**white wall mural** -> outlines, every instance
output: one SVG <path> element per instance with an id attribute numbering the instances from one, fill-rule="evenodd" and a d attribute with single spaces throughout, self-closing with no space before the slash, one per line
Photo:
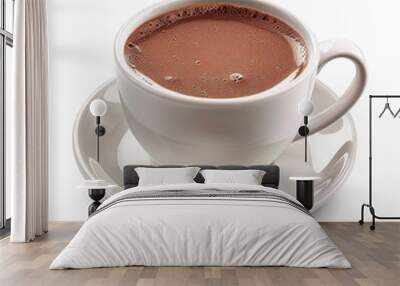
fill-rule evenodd
<path id="1" fill-rule="evenodd" d="M 100 178 L 122 186 L 121 166 L 118 161 L 119 146 L 128 129 L 135 135 L 130 144 L 140 144 L 156 164 L 167 164 L 250 165 L 275 163 L 282 168 L 283 186 L 288 184 L 284 181 L 291 176 L 314 176 L 316 172 L 322 179 L 317 181 L 315 193 L 315 209 L 322 205 L 344 181 L 349 174 L 355 157 L 355 130 L 350 140 L 343 139 L 339 147 L 332 143 L 342 139 L 341 132 L 345 125 L 342 118 L 360 97 L 366 85 L 367 72 L 363 52 L 350 40 L 339 39 L 320 43 L 311 30 L 291 13 L 270 3 L 256 0 L 246 1 L 246 8 L 258 10 L 251 18 L 268 24 L 267 17 L 258 15 L 264 11 L 274 11 L 274 16 L 284 21 L 275 25 L 291 27 L 289 33 L 279 28 L 282 38 L 289 39 L 300 46 L 289 48 L 294 58 L 308 62 L 295 78 L 282 77 L 279 83 L 267 89 L 233 98 L 212 98 L 208 96 L 192 97 L 163 86 L 149 76 L 145 76 L 137 66 L 149 56 L 140 48 L 149 37 L 142 36 L 136 44 L 133 36 L 137 30 L 143 35 L 172 21 L 191 16 L 198 11 L 189 11 L 187 5 L 202 1 L 169 0 L 161 2 L 147 8 L 131 17 L 119 30 L 115 39 L 114 50 L 116 81 L 110 81 L 101 86 L 85 104 L 77 119 L 74 130 L 74 153 L 83 176 L 87 178 Z M 342 96 L 338 97 L 315 78 L 326 65 L 337 58 L 345 58 L 353 63 L 356 73 Z M 103 99 L 111 107 L 103 121 L 108 123 L 106 135 L 101 137 L 102 161 L 93 160 L 93 141 L 90 134 L 90 116 L 87 105 L 94 99 Z M 297 134 L 303 118 L 310 130 L 310 135 L 315 134 L 328 138 L 329 142 L 318 142 L 324 145 L 324 154 L 311 154 L 309 162 L 304 164 L 301 137 Z M 184 55 L 187 49 L 181 51 L 173 50 L 167 52 L 168 64 L 156 62 L 157 74 L 166 65 L 170 67 L 165 72 L 170 73 L 172 68 L 181 65 L 171 65 L 170 59 L 175 53 Z M 155 54 L 153 60 L 159 59 L 170 42 L 169 37 L 164 44 L 152 44 L 152 47 L 164 47 Z M 204 73 L 187 76 L 188 70 L 180 76 L 179 81 L 192 77 L 199 78 Z M 202 77 L 209 80 L 204 86 L 211 86 L 216 83 L 215 76 Z M 252 86 L 258 75 L 252 75 L 243 81 Z M 228 70 L 217 74 L 217 78 L 223 83 Z M 313 162 L 323 162 L 325 154 L 331 154 L 324 166 Z M 226 4 L 244 4 L 239 0 L 226 0 Z M 228 51 L 230 39 L 223 43 L 224 51 Z M 276 67 L 280 62 L 272 65 L 275 77 L 279 72 Z M 267 50 L 263 49 L 258 61 L 262 61 Z M 308 120 L 308 116 L 313 111 L 313 101 L 317 108 Z M 205 66 L 207 75 L 214 68 Z M 195 65 L 191 69 L 195 74 L 199 68 Z M 244 85 L 235 83 L 235 91 Z M 138 62 L 130 62 L 133 58 L 141 58 Z M 259 72 L 264 74 L 272 71 L 267 69 Z M 292 193 L 290 186 L 282 189 Z M 216 10 L 208 7 L 204 13 Z M 206 62 L 218 60 L 206 57 Z M 209 51 L 210 56 L 221 52 Z M 183 60 L 187 69 L 189 59 Z M 222 84 L 225 96 L 227 85 Z M 204 49 L 211 46 L 205 41 Z M 209 34 L 205 28 L 203 36 Z M 176 54 L 173 62 L 178 62 Z M 306 145 L 310 153 L 313 149 Z M 240 66 L 236 57 L 236 66 Z M 192 88 L 195 83 L 189 82 Z M 109 191 L 116 192 L 121 188 Z M 174 71 L 177 75 L 182 71 Z M 187 39 L 186 33 L 182 38 Z"/>
<path id="2" fill-rule="evenodd" d="M 84 178 L 108 176 L 120 186 L 122 179 L 121 166 L 133 163 L 155 163 L 129 130 L 121 112 L 115 122 L 109 119 L 113 108 L 120 105 L 107 100 L 109 112 L 101 121 L 107 129 L 107 133 L 101 140 L 101 164 L 106 161 L 108 145 L 119 146 L 112 156 L 111 165 L 103 166 L 104 170 L 90 166 L 89 157 L 95 162 L 96 155 L 95 120 L 88 110 L 89 103 L 100 88 L 107 85 L 106 80 L 115 78 L 114 37 L 127 19 L 147 6 L 159 2 L 159 0 L 138 1 L 124 0 L 109 1 L 103 0 L 54 0 L 48 2 L 49 16 L 49 69 L 49 111 L 50 181 L 49 214 L 51 220 L 84 220 L 87 215 L 87 206 L 92 202 L 86 192 L 76 188 Z M 325 205 L 315 212 L 315 218 L 324 221 L 357 221 L 360 216 L 360 206 L 368 197 L 368 93 L 396 92 L 399 88 L 396 62 L 400 62 L 400 40 L 392 37 L 386 27 L 394 24 L 399 5 L 396 1 L 385 1 L 385 5 L 378 5 L 372 0 L 363 0 L 363 13 L 359 13 L 360 4 L 356 1 L 337 0 L 328 2 L 313 0 L 306 7 L 300 0 L 268 0 L 288 9 L 303 19 L 313 30 L 318 39 L 325 40 L 341 36 L 351 39 L 362 47 L 369 64 L 370 80 L 367 89 L 348 115 L 342 116 L 342 123 L 313 135 L 310 139 L 310 149 L 314 170 L 320 173 L 343 146 L 343 159 L 338 161 L 331 175 L 332 180 L 323 180 L 329 187 L 329 192 L 318 191 L 323 188 L 317 184 L 316 188 L 318 193 L 315 206 Z M 399 139 L 398 133 L 392 133 L 391 141 L 385 140 L 386 131 L 397 128 L 398 121 L 390 122 L 382 121 L 382 134 L 376 134 L 386 144 L 376 145 L 382 158 L 379 167 L 383 172 L 375 172 L 376 191 L 374 198 L 383 215 L 396 214 L 400 193 L 394 187 L 397 183 L 395 159 L 400 151 L 394 146 Z M 354 71 L 346 60 L 339 60 L 330 64 L 317 78 L 326 83 L 338 95 L 343 94 Z M 285 179 L 293 174 L 290 168 L 294 159 L 301 164 L 303 157 L 303 142 L 299 141 L 288 148 L 275 162 L 281 166 L 281 188 L 293 193 L 296 183 Z M 385 46 L 385 54 L 380 46 L 391 37 L 391 44 Z M 80 142 L 84 136 L 88 140 L 87 145 Z M 318 104 L 316 96 L 314 102 L 318 111 Z M 353 161 L 355 170 L 350 172 Z M 340 178 L 333 175 L 342 172 Z M 377 16 L 388 15 L 385 19 Z M 74 131 L 74 139 L 70 138 Z M 323 195 L 325 199 L 317 198 Z M 113 140 L 118 142 L 108 143 Z"/>

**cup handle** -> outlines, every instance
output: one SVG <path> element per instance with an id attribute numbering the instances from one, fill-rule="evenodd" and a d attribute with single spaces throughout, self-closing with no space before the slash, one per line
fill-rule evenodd
<path id="1" fill-rule="evenodd" d="M 320 131 L 342 117 L 355 103 L 361 95 L 367 83 L 367 71 L 365 59 L 360 49 L 352 42 L 346 39 L 339 39 L 332 41 L 326 41 L 321 43 L 321 51 L 320 60 L 318 68 L 318 74 L 326 64 L 331 61 L 338 58 L 346 58 L 354 63 L 356 70 L 354 78 L 345 92 L 338 100 L 337 102 L 315 116 L 310 117 L 308 128 L 309 128 L 311 134 Z M 295 140 L 302 138 L 298 133 Z"/>

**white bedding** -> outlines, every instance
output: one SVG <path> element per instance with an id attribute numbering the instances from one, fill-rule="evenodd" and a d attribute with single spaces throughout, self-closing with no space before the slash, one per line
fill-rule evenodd
<path id="1" fill-rule="evenodd" d="M 87 220 L 73 239 L 51 264 L 50 269 L 77 268 L 108 267 L 134 265 L 157 266 L 268 266 L 317 267 L 349 268 L 350 264 L 329 238 L 317 222 L 308 214 L 288 204 L 276 201 L 254 198 L 236 197 L 217 198 L 209 197 L 155 198 L 114 202 L 124 197 L 144 191 L 185 190 L 192 190 L 207 192 L 207 188 L 222 191 L 257 190 L 280 195 L 295 201 L 292 197 L 279 190 L 258 186 L 219 184 L 180 184 L 161 186 L 146 186 L 129 189 L 112 196 L 101 205 L 99 212 Z"/>

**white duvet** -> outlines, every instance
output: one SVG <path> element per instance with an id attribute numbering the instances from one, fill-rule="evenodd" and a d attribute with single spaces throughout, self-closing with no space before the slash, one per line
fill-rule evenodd
<path id="1" fill-rule="evenodd" d="M 133 188 L 119 193 L 108 199 L 99 207 L 104 209 L 88 219 L 68 245 L 51 264 L 50 269 L 77 268 L 110 267 L 134 265 L 159 266 L 279 266 L 349 268 L 350 264 L 329 238 L 320 226 L 311 216 L 288 204 L 251 198 L 196 198 L 157 198 L 127 201 L 111 204 L 116 200 L 133 192 L 176 190 L 195 190 L 214 189 L 222 191 L 259 190 L 271 192 L 294 199 L 281 191 L 260 186 L 208 184 L 171 185 Z"/>

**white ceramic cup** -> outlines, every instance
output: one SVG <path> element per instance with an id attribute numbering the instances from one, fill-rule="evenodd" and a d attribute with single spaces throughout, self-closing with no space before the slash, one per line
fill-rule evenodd
<path id="1" fill-rule="evenodd" d="M 115 41 L 115 54 L 117 78 L 122 104 L 128 125 L 141 145 L 157 163 L 194 164 L 267 164 L 273 162 L 293 140 L 298 140 L 298 129 L 302 123 L 302 117 L 297 108 L 302 101 L 311 97 L 317 75 L 324 65 L 336 58 L 346 58 L 354 63 L 356 72 L 351 84 L 341 98 L 332 106 L 310 118 L 309 127 L 312 133 L 319 131 L 343 116 L 353 105 L 363 92 L 367 78 L 367 72 L 362 52 L 350 41 L 341 39 L 324 43 L 320 46 L 312 32 L 296 17 L 286 10 L 264 1 L 255 0 L 204 1 L 200 0 L 167 0 L 140 12 L 129 20 L 120 30 Z M 282 84 L 255 95 L 228 99 L 217 99 L 199 98 L 180 94 L 159 85 L 130 67 L 125 60 L 123 49 L 127 39 L 133 30 L 148 20 L 169 11 L 195 4 L 214 3 L 234 4 L 266 12 L 284 21 L 296 30 L 305 41 L 309 56 L 306 68 L 295 80 Z"/>

